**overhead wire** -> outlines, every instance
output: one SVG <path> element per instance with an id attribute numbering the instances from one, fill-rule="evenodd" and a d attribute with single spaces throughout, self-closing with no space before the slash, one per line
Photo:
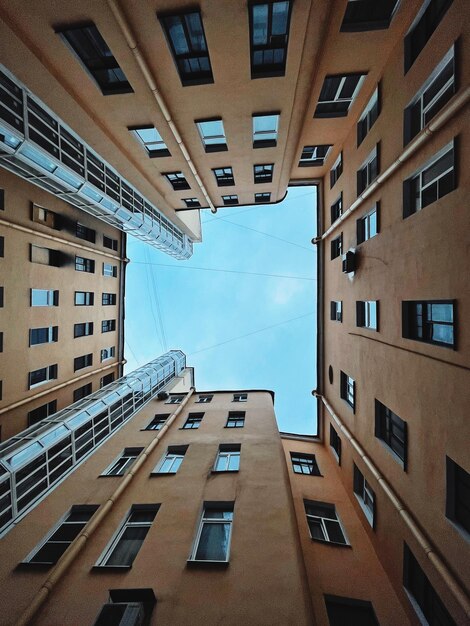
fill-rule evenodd
<path id="1" fill-rule="evenodd" d="M 144 255 L 147 261 L 145 264 L 146 279 L 147 285 L 147 292 L 150 309 L 154 322 L 155 326 L 156 334 L 161 346 L 161 347 L 164 352 L 164 345 L 160 330 L 155 314 L 154 308 L 152 305 L 152 293 L 150 289 L 150 269 L 149 267 L 150 263 L 149 258 L 148 251 L 147 247 L 144 247 Z"/>
<path id="2" fill-rule="evenodd" d="M 212 345 L 190 353 L 189 352 L 188 356 L 193 356 L 202 352 L 213 349 L 218 347 L 238 340 L 244 338 L 263 332 L 270 329 L 284 325 L 315 314 L 316 312 L 312 311 L 307 313 L 278 323 L 263 327 L 254 331 L 235 337 L 229 339 Z"/>
<path id="3" fill-rule="evenodd" d="M 165 352 L 168 351 L 168 345 L 166 336 L 165 327 L 163 316 L 161 308 L 160 303 L 156 281 L 155 273 L 150 270 L 151 282 L 152 282 L 153 292 L 156 308 L 160 331 L 163 342 L 163 348 Z M 149 256 L 147 258 L 149 261 Z"/>
<path id="4" fill-rule="evenodd" d="M 194 266 L 178 265 L 159 263 L 140 261 L 133 261 L 134 264 L 152 265 L 177 269 L 186 269 L 200 271 L 216 272 L 236 274 L 269 277 L 296 280 L 302 280 L 315 282 L 318 279 L 314 277 L 299 276 L 285 275 L 243 271 L 239 270 L 233 270 L 218 268 L 210 268 Z"/>
<path id="5" fill-rule="evenodd" d="M 308 251 L 309 253 L 313 253 L 313 249 L 294 242 L 289 241 L 283 238 L 255 229 L 251 227 L 233 222 L 225 218 L 219 218 L 225 222 L 239 227 L 268 237 L 285 243 Z"/>

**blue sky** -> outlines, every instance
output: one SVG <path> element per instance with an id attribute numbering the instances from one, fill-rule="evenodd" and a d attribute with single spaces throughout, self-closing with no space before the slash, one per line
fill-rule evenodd
<path id="1" fill-rule="evenodd" d="M 128 236 L 128 256 L 131 260 L 127 268 L 125 341 L 126 373 L 170 349 L 180 348 L 187 356 L 187 365 L 194 366 L 197 391 L 266 388 L 275 391 L 275 410 L 280 430 L 313 434 L 316 430 L 316 407 L 311 391 L 316 385 L 316 251 L 310 242 L 316 230 L 316 197 L 314 188 L 298 187 L 289 189 L 286 199 L 277 205 L 225 208 L 214 215 L 207 211 L 202 212 L 203 243 L 194 245 L 194 255 L 187 261 L 177 261 L 132 237 Z M 230 272 L 208 271 L 190 267 L 230 270 Z M 278 275 L 272 276 L 246 274 L 237 272 Z M 300 277 L 304 279 L 286 279 L 279 276 Z"/>

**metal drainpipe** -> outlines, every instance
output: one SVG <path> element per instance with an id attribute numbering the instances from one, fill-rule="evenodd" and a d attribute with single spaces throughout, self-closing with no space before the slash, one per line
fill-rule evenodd
<path id="1" fill-rule="evenodd" d="M 54 567 L 50 572 L 48 577 L 31 601 L 29 605 L 16 622 L 14 626 L 27 626 L 42 606 L 50 596 L 53 589 L 61 580 L 85 546 L 87 541 L 93 534 L 132 481 L 135 475 L 140 471 L 148 457 L 154 450 L 165 433 L 186 405 L 196 389 L 191 387 L 182 403 L 178 407 L 155 437 L 143 451 L 115 490 L 99 508 L 81 532 L 73 541 Z"/>
<path id="2" fill-rule="evenodd" d="M 376 479 L 394 507 L 402 518 L 406 525 L 422 548 L 428 558 L 440 574 L 448 588 L 454 596 L 458 603 L 465 612 L 466 616 L 470 618 L 470 601 L 466 593 L 439 555 L 429 539 L 424 534 L 417 525 L 412 516 L 398 497 L 391 486 L 382 475 L 372 460 L 363 449 L 335 412 L 324 396 L 314 391 L 314 395 L 321 400 L 335 422 Z"/>
<path id="3" fill-rule="evenodd" d="M 159 90 L 154 77 L 150 68 L 139 48 L 136 40 L 122 10 L 118 4 L 117 0 L 107 0 L 109 6 L 120 28 L 128 46 L 134 56 L 144 78 L 156 101 L 157 105 L 164 117 L 172 134 L 178 145 L 196 181 L 210 208 L 212 213 L 216 213 L 217 209 L 212 202 L 195 166 L 180 134 L 172 118 L 169 110 Z"/>
<path id="4" fill-rule="evenodd" d="M 344 222 L 347 218 L 353 212 L 368 198 L 406 161 L 438 130 L 465 105 L 470 98 L 470 86 L 461 93 L 453 97 L 449 103 L 416 137 L 404 150 L 396 160 L 363 192 L 343 214 L 339 219 L 334 222 L 322 235 L 322 239 L 326 238 Z"/>

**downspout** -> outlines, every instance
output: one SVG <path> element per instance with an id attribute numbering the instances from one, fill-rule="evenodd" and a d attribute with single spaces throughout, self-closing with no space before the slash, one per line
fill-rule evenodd
<path id="1" fill-rule="evenodd" d="M 126 362 L 124 358 L 125 354 L 125 299 L 126 277 L 126 271 L 129 260 L 127 257 L 127 235 L 123 230 L 121 233 L 121 254 L 120 267 L 119 290 L 119 305 L 118 328 L 118 359 L 120 364 L 119 368 L 118 377 L 122 377 L 124 370 L 123 364 Z"/>
<path id="2" fill-rule="evenodd" d="M 136 40 L 121 8 L 116 0 L 107 0 L 109 6 L 119 26 L 128 46 L 134 57 L 149 88 L 153 95 L 159 109 L 166 121 L 170 130 L 180 149 L 182 154 L 210 208 L 212 213 L 216 213 L 217 209 L 212 202 L 206 189 L 192 160 L 188 150 L 172 118 L 169 110 L 159 90 L 154 77 L 150 68 L 139 48 Z"/>
<path id="3" fill-rule="evenodd" d="M 467 103 L 470 98 L 470 87 L 458 95 L 454 96 L 447 105 L 411 142 L 403 151 L 397 159 L 380 175 L 369 186 L 338 219 L 322 234 L 322 239 L 326 238 L 344 222 L 349 216 L 353 212 L 367 199 L 406 161 L 417 152 L 418 149 L 436 132 Z"/>
<path id="4" fill-rule="evenodd" d="M 420 529 L 409 512 L 396 494 L 391 486 L 382 475 L 374 463 L 340 419 L 324 396 L 318 393 L 314 394 L 321 400 L 340 430 L 360 457 L 373 475 L 400 516 L 435 568 L 440 574 L 448 588 L 451 592 L 465 613 L 465 614 L 470 619 L 470 601 L 466 593 L 437 552 L 431 542 Z"/>
<path id="5" fill-rule="evenodd" d="M 16 622 L 14 626 L 27 626 L 50 596 L 53 589 L 61 580 L 87 543 L 90 538 L 110 511 L 116 502 L 125 491 L 144 464 L 148 457 L 156 447 L 168 429 L 186 405 L 196 388 L 191 387 L 182 403 L 178 407 L 155 437 L 143 451 L 115 490 L 99 508 L 81 532 L 74 540 L 50 572 L 48 577 L 31 601 L 27 608 Z"/>
<path id="6" fill-rule="evenodd" d="M 55 392 L 72 384 L 79 382 L 96 374 L 101 373 L 117 366 L 121 367 L 128 361 L 124 360 L 118 361 L 94 370 L 72 379 L 53 387 L 37 393 L 22 400 L 9 405 L 1 409 L 0 410 L 0 415 L 39 398 Z"/>

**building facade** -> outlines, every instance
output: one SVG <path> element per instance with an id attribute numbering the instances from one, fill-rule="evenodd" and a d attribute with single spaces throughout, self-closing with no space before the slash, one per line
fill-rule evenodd
<path id="1" fill-rule="evenodd" d="M 124 360 L 124 289 L 126 257 L 126 234 L 5 170 L 0 170 L 1 206 L 0 217 L 1 265 L 0 292 L 2 297 L 0 310 L 2 349 L 0 364 L 1 395 L 0 400 L 0 420 L 1 440 L 5 440 L 44 418 L 82 398 L 122 375 Z"/>

